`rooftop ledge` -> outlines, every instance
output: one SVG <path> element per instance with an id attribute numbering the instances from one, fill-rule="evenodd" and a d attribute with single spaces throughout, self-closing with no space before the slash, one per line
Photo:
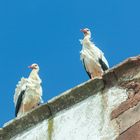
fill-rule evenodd
<path id="1" fill-rule="evenodd" d="M 105 73 L 102 79 L 98 79 L 90 80 L 75 87 L 55 97 L 51 100 L 46 103 L 27 113 L 27 114 L 20 118 L 16 118 L 11 121 L 4 126 L 4 127 L 0 129 L 0 140 L 5 140 L 9 139 L 13 137 L 19 133 L 39 123 L 40 122 L 53 116 L 57 113 L 65 109 L 67 109 L 91 96 L 109 88 L 113 86 L 121 85 L 123 87 L 124 84 L 134 80 L 137 81 L 140 76 L 139 72 L 140 70 L 140 56 L 135 56 L 137 57 L 131 57 L 127 59 L 121 63 L 110 69 Z M 113 117 L 115 118 L 116 113 Z M 118 112 L 121 113 L 121 112 L 122 111 Z"/>

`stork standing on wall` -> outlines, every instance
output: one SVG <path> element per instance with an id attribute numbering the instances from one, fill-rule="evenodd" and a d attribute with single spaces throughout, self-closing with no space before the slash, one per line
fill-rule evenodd
<path id="1" fill-rule="evenodd" d="M 15 110 L 15 114 L 16 118 L 18 115 L 18 117 L 23 115 L 27 112 L 34 108 L 40 104 L 42 100 L 42 93 L 41 80 L 38 74 L 39 70 L 39 66 L 36 64 L 32 64 L 32 65 L 28 67 L 32 69 L 32 70 L 28 78 L 21 78 L 21 81 L 19 81 L 15 90 L 14 98 Z"/>
<path id="2" fill-rule="evenodd" d="M 109 67 L 108 63 L 105 57 L 104 56 L 103 52 L 98 48 L 97 48 L 93 42 L 91 42 L 91 33 L 89 29 L 87 28 L 83 29 L 80 31 L 84 33 L 84 39 L 80 41 L 82 45 L 82 49 L 80 53 L 81 55 L 81 59 L 85 68 L 86 71 L 89 77 L 92 79 L 95 77 L 100 77 L 98 78 L 102 77 L 103 74 L 105 70 L 107 70 Z"/>

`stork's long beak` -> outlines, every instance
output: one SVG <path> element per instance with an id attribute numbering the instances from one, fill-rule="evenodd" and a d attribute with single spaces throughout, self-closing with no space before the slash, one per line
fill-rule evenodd
<path id="1" fill-rule="evenodd" d="M 28 66 L 28 68 L 33 69 L 33 66 Z"/>
<path id="2" fill-rule="evenodd" d="M 84 33 L 84 34 L 88 32 L 84 29 L 80 29 L 80 31 Z"/>

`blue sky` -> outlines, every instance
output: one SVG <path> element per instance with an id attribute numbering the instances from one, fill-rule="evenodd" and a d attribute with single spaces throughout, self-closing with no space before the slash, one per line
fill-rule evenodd
<path id="1" fill-rule="evenodd" d="M 0 1 L 0 84 L 0 107 L 1 105 L 0 128 L 6 122 L 14 118 L 14 111 L 13 96 L 16 85 L 22 76 L 27 77 L 31 71 L 26 67 L 34 62 L 40 64 L 40 76 L 43 82 L 43 98 L 45 102 L 55 96 L 89 79 L 80 61 L 79 54 L 81 47 L 78 40 L 84 36 L 80 31 L 81 28 L 87 27 L 91 29 L 93 40 L 98 47 L 104 51 L 105 55 L 108 60 L 111 67 L 115 65 L 128 57 L 138 55 L 140 51 L 140 7 L 139 9 L 140 1 L 138 0 L 133 1 L 131 0 L 119 0 L 115 1 L 109 0 L 68 0 L 70 1 L 62 0 L 11 0 Z"/>

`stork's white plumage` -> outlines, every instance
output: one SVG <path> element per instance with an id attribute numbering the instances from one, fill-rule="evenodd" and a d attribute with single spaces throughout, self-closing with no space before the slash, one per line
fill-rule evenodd
<path id="1" fill-rule="evenodd" d="M 82 49 L 80 53 L 82 62 L 83 62 L 83 64 L 87 73 L 91 79 L 95 78 L 96 77 L 100 77 L 98 78 L 102 77 L 103 74 L 105 70 L 107 70 L 109 67 L 109 65 L 105 57 L 104 58 L 104 54 L 99 48 L 98 49 L 92 41 L 91 43 L 91 33 L 89 29 L 87 28 L 81 30 L 84 34 L 84 39 L 80 41 L 82 45 Z"/>
<path id="2" fill-rule="evenodd" d="M 15 110 L 15 116 L 20 116 L 24 114 L 37 106 L 42 102 L 42 91 L 41 82 L 42 82 L 38 74 L 39 70 L 39 66 L 36 64 L 32 64 L 32 65 L 28 67 L 32 69 L 32 70 L 28 78 L 21 78 L 21 81 L 19 81 L 15 90 L 14 98 Z"/>

